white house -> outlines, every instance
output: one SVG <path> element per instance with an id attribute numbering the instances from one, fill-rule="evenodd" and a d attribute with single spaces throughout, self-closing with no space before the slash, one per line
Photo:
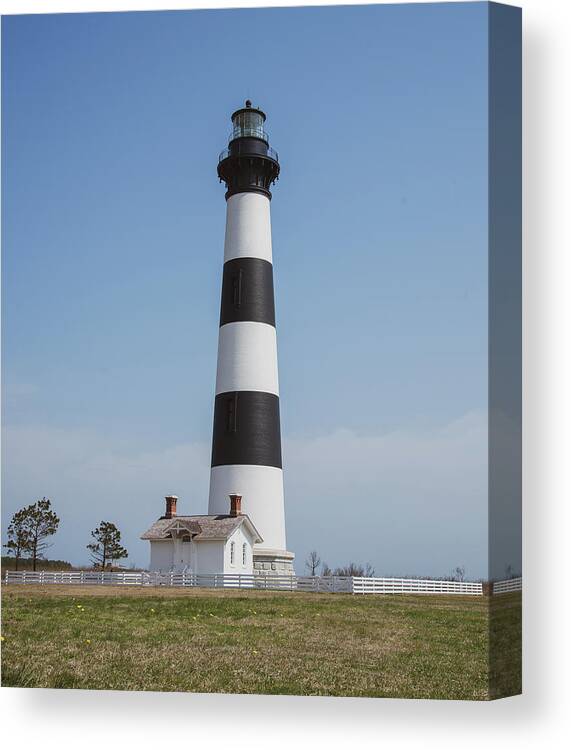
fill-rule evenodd
<path id="1" fill-rule="evenodd" d="M 150 570 L 154 572 L 185 572 L 199 574 L 237 574 L 252 575 L 254 571 L 253 564 L 253 548 L 255 544 L 264 541 L 247 515 L 241 513 L 241 495 L 230 495 L 230 506 L 228 515 L 176 515 L 177 496 L 166 496 L 166 514 L 158 519 L 140 538 L 150 541 Z"/>

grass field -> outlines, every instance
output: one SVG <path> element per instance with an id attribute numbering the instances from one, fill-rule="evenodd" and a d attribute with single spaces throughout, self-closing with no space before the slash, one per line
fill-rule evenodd
<path id="1" fill-rule="evenodd" d="M 486 700 L 492 695 L 517 693 L 521 679 L 521 664 L 514 644 L 521 635 L 520 594 L 509 594 L 494 598 L 493 633 L 505 661 L 501 675 L 492 675 L 495 687 L 489 691 L 488 634 L 490 629 L 489 602 L 483 597 L 437 596 L 365 596 L 186 589 L 126 589 L 122 587 L 24 586 L 3 586 L 2 677 L 3 686 L 100 689 L 459 699 Z"/>

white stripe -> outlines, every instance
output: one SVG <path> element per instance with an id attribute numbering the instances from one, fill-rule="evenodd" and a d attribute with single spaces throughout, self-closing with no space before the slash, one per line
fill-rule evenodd
<path id="1" fill-rule="evenodd" d="M 242 495 L 242 512 L 248 515 L 264 540 L 259 547 L 286 550 L 283 484 L 283 472 L 280 468 L 251 465 L 212 466 L 211 472 L 209 502 L 208 510 L 209 514 L 228 514 L 230 505 L 229 493 L 237 493 Z"/>
<path id="2" fill-rule="evenodd" d="M 268 392 L 279 396 L 277 358 L 276 329 L 269 324 L 243 321 L 225 324 L 219 329 L 218 360 L 216 384 L 216 394 L 232 391 L 247 390 Z"/>
<path id="3" fill-rule="evenodd" d="M 246 192 L 236 194 L 230 197 L 227 202 L 225 245 L 224 250 L 224 262 L 239 257 L 252 257 L 259 258 L 272 262 L 272 248 L 270 214 L 270 201 L 266 196 L 256 193 Z"/>

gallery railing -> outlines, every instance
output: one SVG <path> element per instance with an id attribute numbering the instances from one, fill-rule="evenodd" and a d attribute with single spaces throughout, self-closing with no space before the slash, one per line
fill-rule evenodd
<path id="1" fill-rule="evenodd" d="M 278 154 L 276 150 L 268 146 L 264 153 L 264 154 L 275 161 L 279 161 Z M 219 155 L 219 162 L 220 162 L 227 158 L 230 154 L 230 148 L 225 148 Z M 233 147 L 232 151 L 235 154 L 239 154 L 243 152 L 239 147 Z M 249 153 L 249 151 L 244 151 L 244 153 Z"/>

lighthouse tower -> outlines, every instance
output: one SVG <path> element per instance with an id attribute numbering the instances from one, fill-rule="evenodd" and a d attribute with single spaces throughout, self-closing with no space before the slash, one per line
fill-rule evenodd
<path id="1" fill-rule="evenodd" d="M 278 155 L 270 146 L 264 126 L 266 115 L 246 100 L 245 107 L 233 113 L 229 144 L 219 157 L 218 176 L 226 185 L 227 210 L 214 417 L 209 506 L 209 514 L 227 514 L 229 494 L 242 495 L 242 511 L 248 515 L 264 540 L 254 547 L 254 572 L 293 574 L 293 554 L 286 550 L 276 337 L 270 216 L 271 187 L 279 175 Z"/>

